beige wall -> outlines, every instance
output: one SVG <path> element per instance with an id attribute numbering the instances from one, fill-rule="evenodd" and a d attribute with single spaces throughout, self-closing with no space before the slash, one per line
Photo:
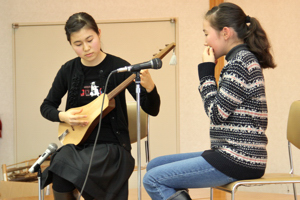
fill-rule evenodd
<path id="1" fill-rule="evenodd" d="M 268 149 L 268 159 L 267 172 L 282 172 L 283 170 L 287 171 L 289 169 L 288 162 L 286 135 L 287 116 L 290 104 L 295 100 L 300 100 L 300 88 L 299 90 L 300 81 L 299 77 L 300 73 L 300 55 L 299 44 L 300 40 L 299 36 L 300 30 L 299 23 L 300 15 L 299 11 L 300 1 L 288 0 L 253 0 L 249 1 L 245 0 L 234 0 L 233 2 L 238 4 L 243 7 L 246 14 L 258 18 L 268 35 L 273 47 L 274 57 L 277 64 L 277 68 L 273 70 L 265 70 L 264 73 L 266 81 L 266 88 L 269 112 L 269 121 L 267 135 L 269 140 Z M 258 189 L 261 191 L 269 190 L 276 192 L 284 192 L 291 191 L 293 188 L 282 185 L 278 186 L 266 187 L 269 189 Z M 293 150 L 294 155 L 295 173 L 300 174 L 300 152 L 295 149 Z M 298 194 L 299 192 L 299 185 L 298 187 Z"/>
<path id="2" fill-rule="evenodd" d="M 57 22 L 65 21 L 73 12 L 84 11 L 89 13 L 99 20 L 111 20 L 140 19 L 174 17 L 178 18 L 178 43 L 179 53 L 178 57 L 179 69 L 179 106 L 180 148 L 180 152 L 187 152 L 203 150 L 209 148 L 208 126 L 209 122 L 204 113 L 203 105 L 197 90 L 198 83 L 197 64 L 201 61 L 204 37 L 202 30 L 202 18 L 209 5 L 209 0 L 154 0 L 150 1 L 142 0 L 130 0 L 124 1 L 118 0 L 110 1 L 92 0 L 88 1 L 74 0 L 65 1 L 59 0 L 46 1 L 36 0 L 0 0 L 0 58 L 1 62 L 0 69 L 0 79 L 2 84 L 0 88 L 0 114 L 3 124 L 3 135 L 0 141 L 0 164 L 5 163 L 9 164 L 15 162 L 14 143 L 13 104 L 14 90 L 13 86 L 12 39 L 12 31 L 11 24 L 18 22 Z M 275 59 L 278 65 L 277 70 L 265 70 L 267 95 L 269 106 L 269 127 L 267 133 L 269 140 L 268 148 L 269 152 L 268 172 L 279 172 L 288 170 L 287 146 L 285 140 L 286 122 L 289 106 L 292 101 L 299 99 L 298 86 L 300 81 L 298 77 L 300 71 L 298 58 L 300 54 L 297 47 L 300 40 L 299 35 L 298 21 L 300 15 L 297 9 L 300 5 L 300 1 L 288 0 L 284 1 L 280 0 L 233 0 L 238 4 L 242 6 L 246 13 L 259 19 L 268 34 L 274 49 Z M 287 192 L 291 187 L 282 186 L 278 187 L 273 186 L 261 191 L 276 192 Z M 294 170 L 300 174 L 300 166 Z M 294 151 L 296 157 L 300 157 L 298 152 Z M 299 166 L 300 160 L 295 160 Z"/>

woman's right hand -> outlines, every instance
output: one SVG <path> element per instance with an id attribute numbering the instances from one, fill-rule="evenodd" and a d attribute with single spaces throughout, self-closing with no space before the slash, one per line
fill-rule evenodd
<path id="1" fill-rule="evenodd" d="M 82 114 L 83 108 L 82 108 L 77 110 L 73 109 L 69 110 L 65 112 L 61 112 L 59 113 L 59 117 L 60 121 L 67 123 L 70 125 L 75 126 L 85 126 L 89 124 L 89 122 L 84 118 L 87 118 L 87 115 L 80 115 L 81 112 Z"/>
<path id="2" fill-rule="evenodd" d="M 215 63 L 216 61 L 214 54 L 214 52 L 212 48 L 213 47 L 207 46 L 206 45 L 202 56 L 202 61 L 205 62 L 211 62 Z"/>

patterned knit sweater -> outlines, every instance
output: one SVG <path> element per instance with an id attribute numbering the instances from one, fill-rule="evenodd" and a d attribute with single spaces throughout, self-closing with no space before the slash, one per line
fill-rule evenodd
<path id="1" fill-rule="evenodd" d="M 265 94 L 265 86 L 264 79 L 261 68 L 256 57 L 248 50 L 246 44 L 235 46 L 226 56 L 227 63 L 221 71 L 218 88 L 214 76 L 215 63 L 202 63 L 198 65 L 198 70 L 200 82 L 199 91 L 203 100 L 206 113 L 210 119 L 210 127 L 211 149 L 203 153 L 203 157 L 213 166 L 220 171 L 229 176 L 238 179 L 243 179 L 258 178 L 263 175 L 266 167 L 267 157 L 266 146 L 268 141 L 265 133 L 267 126 L 267 106 Z"/>

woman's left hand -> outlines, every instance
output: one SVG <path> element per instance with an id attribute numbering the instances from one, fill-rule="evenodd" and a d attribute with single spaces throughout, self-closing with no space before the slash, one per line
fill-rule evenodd
<path id="1" fill-rule="evenodd" d="M 155 85 L 148 70 L 149 69 L 143 69 L 145 70 L 141 70 L 140 73 L 141 85 L 145 88 L 148 93 L 149 93 L 154 89 Z"/>

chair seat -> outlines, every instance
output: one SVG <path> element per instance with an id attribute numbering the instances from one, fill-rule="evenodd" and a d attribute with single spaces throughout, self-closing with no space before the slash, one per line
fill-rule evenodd
<path id="1" fill-rule="evenodd" d="M 300 183 L 300 176 L 296 175 L 292 175 L 287 173 L 269 173 L 271 174 L 266 174 L 262 177 L 258 179 L 241 180 L 230 183 L 226 185 L 215 187 L 217 189 L 222 190 L 227 192 L 231 192 L 236 190 L 239 186 L 244 185 L 244 186 L 249 185 L 255 185 L 272 184 L 296 183 Z"/>
<path id="2" fill-rule="evenodd" d="M 146 168 L 146 166 L 141 166 L 141 170 L 145 170 Z M 135 166 L 134 171 L 138 171 L 138 166 Z"/>

